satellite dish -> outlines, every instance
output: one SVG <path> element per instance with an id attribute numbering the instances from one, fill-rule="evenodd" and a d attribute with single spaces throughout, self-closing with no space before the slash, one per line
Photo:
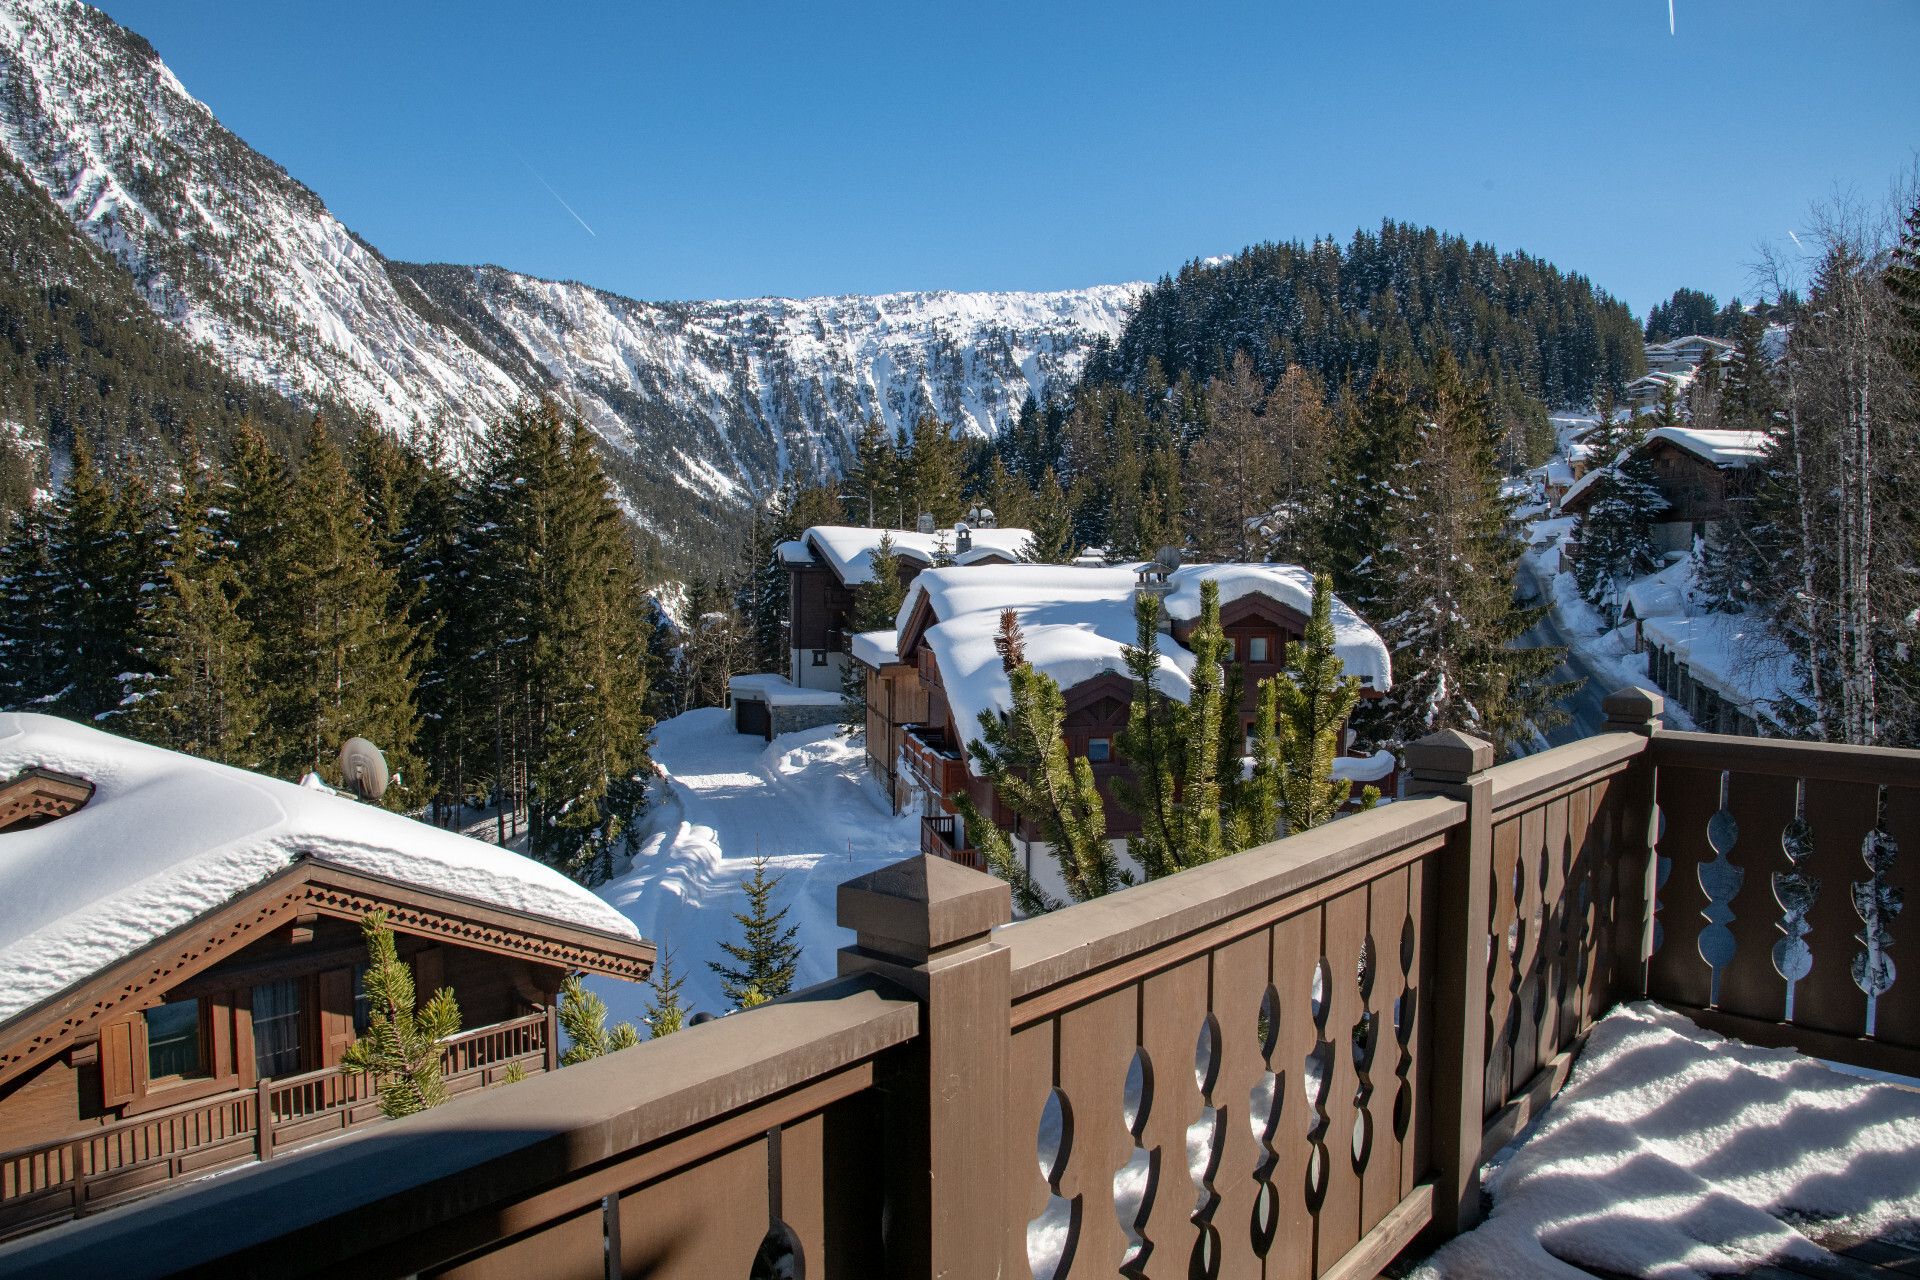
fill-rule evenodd
<path id="1" fill-rule="evenodd" d="M 383 796 L 389 781 L 388 767 L 383 755 L 375 745 L 362 737 L 352 737 L 343 744 L 338 758 L 343 785 L 364 801 L 377 802 Z"/>

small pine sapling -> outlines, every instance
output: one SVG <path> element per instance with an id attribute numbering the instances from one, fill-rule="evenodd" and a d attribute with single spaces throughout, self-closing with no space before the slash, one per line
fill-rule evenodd
<path id="1" fill-rule="evenodd" d="M 650 1037 L 656 1039 L 683 1029 L 686 1023 L 686 1012 L 681 1002 L 681 991 L 686 977 L 673 974 L 671 951 L 663 948 L 655 969 L 649 980 L 651 993 L 645 1018 Z"/>
<path id="2" fill-rule="evenodd" d="M 448 1100 L 441 1072 L 441 1042 L 460 1031 L 460 1013 L 452 989 L 442 987 L 416 1012 L 416 993 L 411 967 L 400 961 L 385 911 L 368 912 L 361 924 L 371 960 L 362 985 L 371 1007 L 369 1031 L 345 1051 L 340 1068 L 343 1074 L 373 1074 L 380 1088 L 379 1103 L 382 1113 L 392 1119 L 419 1112 Z"/>
<path id="3" fill-rule="evenodd" d="M 570 975 L 563 981 L 558 1019 L 572 1043 L 560 1062 L 567 1067 L 629 1047 L 638 1042 L 637 1032 L 631 1023 L 619 1023 L 610 1032 L 606 1026 L 607 1009 L 603 999 L 587 990 L 579 975 Z"/>
<path id="4" fill-rule="evenodd" d="M 1332 586 L 1329 578 L 1322 574 L 1315 579 L 1311 617 L 1302 640 L 1288 645 L 1286 668 L 1267 683 L 1275 697 L 1275 720 L 1281 764 L 1278 813 L 1286 833 L 1296 833 L 1321 825 L 1335 817 L 1351 795 L 1350 783 L 1333 775 L 1333 764 L 1339 753 L 1340 733 L 1360 698 L 1360 680 L 1346 675 L 1335 647 L 1335 633 L 1331 618 Z"/>
<path id="5" fill-rule="evenodd" d="M 742 886 L 748 897 L 748 910 L 733 914 L 743 933 L 742 942 L 720 942 L 720 946 L 735 963 L 731 965 L 709 961 L 709 967 L 720 977 L 724 995 L 738 1007 L 751 1007 L 744 1001 L 749 990 L 757 993 L 765 1002 L 786 995 L 792 988 L 801 949 L 795 941 L 799 926 L 782 926 L 789 908 L 772 909 L 772 895 L 781 878 L 766 876 L 767 858 L 755 858 L 753 874 Z"/>

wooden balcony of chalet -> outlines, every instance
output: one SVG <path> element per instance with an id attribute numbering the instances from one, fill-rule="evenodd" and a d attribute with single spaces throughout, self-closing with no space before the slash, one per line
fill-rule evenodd
<path id="1" fill-rule="evenodd" d="M 1411 746 L 1409 793 L 1396 803 L 1111 896 L 1013 924 L 1005 883 L 936 857 L 914 857 L 839 887 L 839 922 L 855 932 L 833 981 L 624 1052 L 446 1106 L 0 1248 L 0 1273 L 807 1277 L 1372 1276 L 1418 1237 L 1437 1241 L 1477 1221 L 1482 1165 L 1558 1093 L 1595 1020 L 1620 1000 L 1654 999 L 1717 1031 L 1867 1067 L 1920 1075 L 1920 974 L 1867 994 L 1854 981 L 1856 895 L 1920 891 L 1920 753 L 1663 732 L 1658 697 L 1634 689 L 1609 698 L 1606 733 L 1495 768 L 1488 745 L 1448 732 Z M 1150 1171 L 1120 1200 L 1115 1170 Z"/>
<path id="2" fill-rule="evenodd" d="M 965 790 L 967 785 L 966 765 L 958 749 L 941 729 L 925 725 L 909 725 L 902 736 L 902 751 L 905 757 L 907 770 L 917 784 L 929 792 L 944 797 Z"/>
<path id="3" fill-rule="evenodd" d="M 922 816 L 920 824 L 920 846 L 922 854 L 943 859 L 978 870 L 986 869 L 979 852 L 962 843 L 960 819 L 955 815 L 943 815 Z"/>
<path id="4" fill-rule="evenodd" d="M 207 1097 L 104 1126 L 76 1136 L 0 1153 L 0 1240 L 148 1195 L 171 1183 L 251 1161 L 265 1161 L 295 1149 L 382 1120 L 376 1081 L 332 1067 L 292 1076 L 260 1080 L 255 1087 Z M 450 1094 L 458 1095 L 502 1082 L 515 1065 L 528 1076 L 557 1068 L 557 1035 L 551 1010 L 460 1033 L 443 1043 L 442 1074 Z"/>

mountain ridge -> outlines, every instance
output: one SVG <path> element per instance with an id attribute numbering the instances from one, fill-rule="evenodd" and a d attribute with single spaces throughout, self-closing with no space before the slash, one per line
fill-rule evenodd
<path id="1" fill-rule="evenodd" d="M 1117 337 L 1140 283 L 1043 293 L 934 291 L 813 298 L 643 302 L 580 282 L 550 281 L 495 265 L 413 264 L 389 258 L 329 212 L 322 197 L 233 133 L 177 79 L 148 41 L 77 0 L 0 0 L 0 146 L 89 240 L 122 266 L 153 310 L 228 373 L 315 409 L 337 404 L 395 431 L 440 429 L 458 453 L 483 423 L 531 395 L 553 395 L 576 404 L 604 444 L 628 511 L 641 527 L 690 554 L 739 526 L 752 502 L 792 474 L 811 480 L 837 475 L 867 414 L 901 430 L 930 415 L 967 434 L 994 436 L 1027 397 L 1065 393 L 1096 343 Z"/>

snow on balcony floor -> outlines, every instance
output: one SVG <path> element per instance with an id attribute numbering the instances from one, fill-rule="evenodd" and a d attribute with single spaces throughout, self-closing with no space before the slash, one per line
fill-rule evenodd
<path id="1" fill-rule="evenodd" d="M 1490 1165 L 1485 1187 L 1493 1206 L 1485 1223 L 1441 1249 L 1414 1274 L 1422 1280 L 1499 1276 L 1591 1279 L 1580 1267 L 1665 1280 L 1744 1273 L 1773 1259 L 1831 1265 L 1831 1255 L 1810 1237 L 1920 1237 L 1920 1093 L 1903 1085 L 1858 1079 L 1791 1051 L 1758 1048 L 1702 1030 L 1686 1018 L 1649 1002 L 1619 1007 L 1596 1025 L 1564 1090 L 1540 1118 Z"/>

